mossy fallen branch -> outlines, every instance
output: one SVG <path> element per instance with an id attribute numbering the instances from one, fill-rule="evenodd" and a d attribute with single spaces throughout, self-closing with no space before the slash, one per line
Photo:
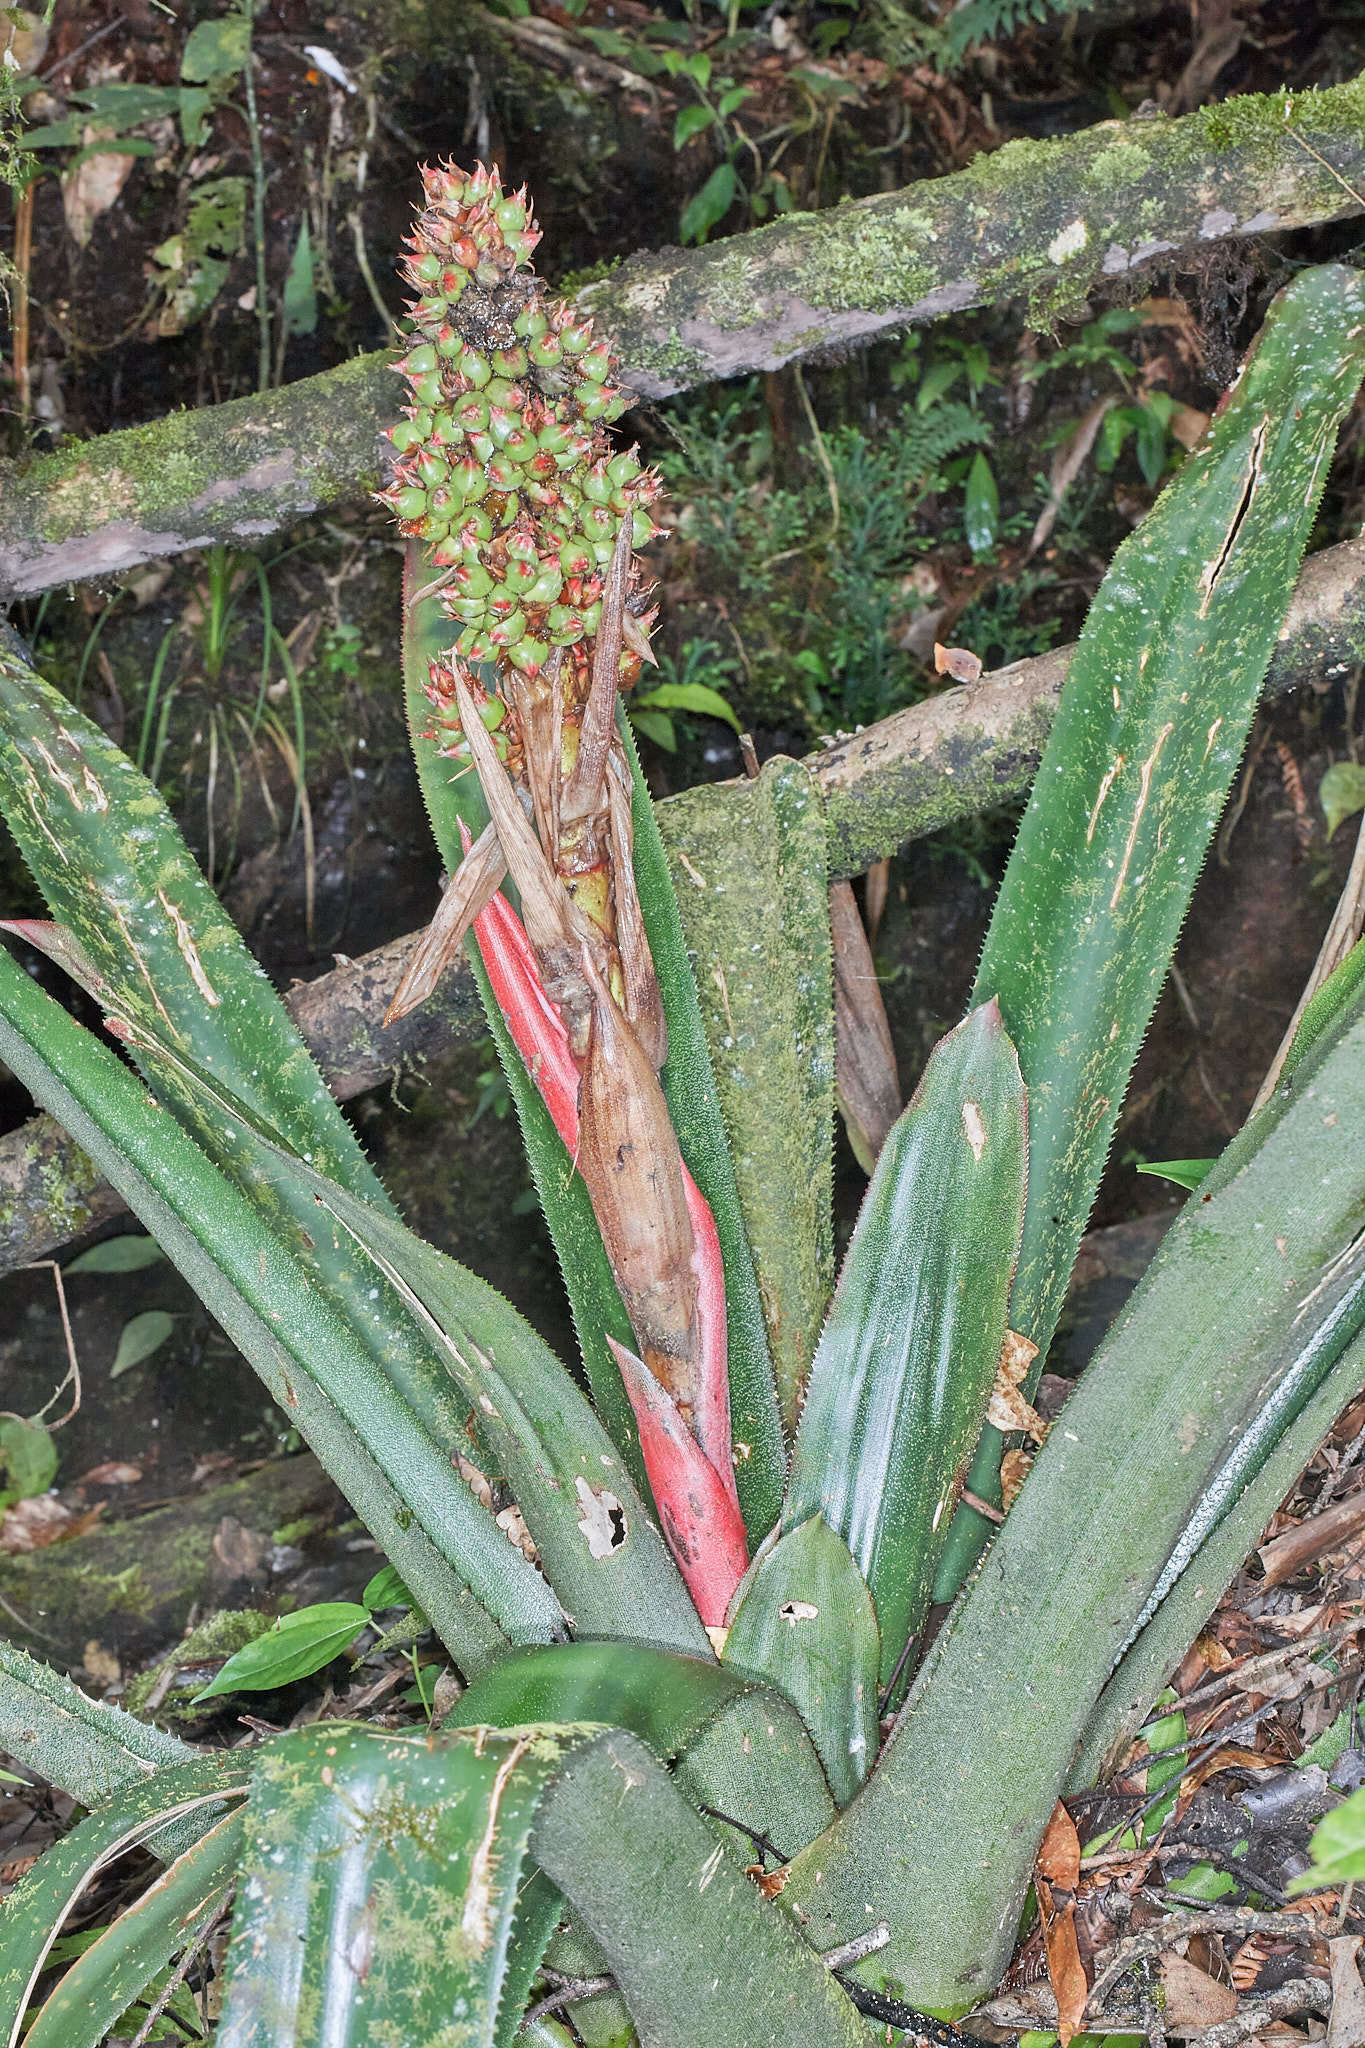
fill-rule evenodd
<path id="1" fill-rule="evenodd" d="M 944 692 L 807 758 L 824 795 L 830 879 L 856 875 L 908 842 L 1027 792 L 1074 649 L 1068 646 L 984 675 L 977 684 Z M 339 1100 L 383 1084 L 398 1067 L 484 1029 L 471 974 L 462 961 L 446 975 L 431 1001 L 386 1031 L 380 1022 L 421 934 L 408 934 L 290 992 L 287 1005 Z M 38 1116 L 0 1140 L 0 1275 L 47 1255 L 85 1230 L 122 1212 L 122 1200 L 51 1118 Z M 1305 684 L 1325 685 L 1365 658 L 1365 540 L 1323 550 L 1304 564 L 1267 679 L 1267 698 Z M 668 800 L 668 816 L 684 819 L 692 792 Z"/>
<path id="2" fill-rule="evenodd" d="M 793 215 L 707 248 L 643 253 L 581 293 L 579 302 L 614 339 L 629 383 L 644 397 L 663 396 L 720 378 L 775 368 L 836 344 L 849 345 L 963 309 L 1023 298 L 1036 325 L 1078 306 L 1090 290 L 1147 263 L 1232 236 L 1288 230 L 1357 214 L 1365 166 L 1365 77 L 1319 92 L 1241 97 L 1178 119 L 1133 117 L 1051 141 L 1015 141 L 950 175 L 813 214 Z M 144 560 L 278 530 L 305 513 L 372 490 L 380 477 L 379 431 L 394 412 L 395 388 L 378 353 L 272 393 L 170 418 L 47 454 L 0 476 L 0 597 L 30 594 L 69 580 L 109 577 Z"/>

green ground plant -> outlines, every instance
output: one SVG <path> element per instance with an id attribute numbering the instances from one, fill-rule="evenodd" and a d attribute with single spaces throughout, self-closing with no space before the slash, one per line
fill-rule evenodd
<path id="1" fill-rule="evenodd" d="M 1090 614 L 995 912 L 970 1010 L 940 1044 L 881 1155 L 834 1293 L 829 1202 L 834 1071 L 827 868 L 818 795 L 799 763 L 773 761 L 752 784 L 692 792 L 659 826 L 617 706 L 650 623 L 631 554 L 649 538 L 658 481 L 610 443 L 612 354 L 537 286 L 525 197 L 448 169 L 433 171 L 406 274 L 421 295 L 392 505 L 410 539 L 404 663 L 419 772 L 451 883 L 433 944 L 447 952 L 473 917 L 473 958 L 576 1320 L 582 1371 L 570 1371 L 482 1281 L 408 1232 L 145 777 L 6 640 L 0 653 L 0 801 L 54 920 L 21 927 L 95 995 L 127 1062 L 0 955 L 0 1055 L 107 1173 L 346 1492 L 392 1567 L 333 1639 L 397 1601 L 434 1635 L 465 1688 L 438 1733 L 321 1721 L 242 1751 L 199 1753 L 0 1643 L 0 1746 L 92 1809 L 0 1906 L 0 2041 L 91 2048 L 233 1904 L 218 2048 L 284 2048 L 428 2038 L 563 2048 L 562 2005 L 582 2040 L 657 2048 L 838 2048 L 970 2009 L 1008 1964 L 1038 1842 L 1056 1799 L 1126 1747 L 1284 1490 L 1365 1379 L 1365 989 L 1351 959 L 1321 994 L 1275 1093 L 1201 1183 L 1047 1441 L 975 1578 L 985 1529 L 957 1495 L 966 1458 L 978 1500 L 998 1486 L 1000 1441 L 983 1421 L 1001 1360 L 1042 1362 L 1139 1045 L 1248 730 L 1337 436 L 1365 371 L 1365 284 L 1344 268 L 1307 270 L 1281 298 L 1213 431 L 1117 555 Z M 66 1911 L 95 1872 L 138 1841 L 162 1859 L 163 1874 L 31 2004 Z M 493 1519 L 497 1500 L 515 1502 L 538 1562 Z M 954 1604 L 928 1655 L 916 1664 L 934 1593 Z M 489 308 L 517 336 L 490 362 Z M 524 928 L 497 889 L 505 866 L 519 890 Z"/>

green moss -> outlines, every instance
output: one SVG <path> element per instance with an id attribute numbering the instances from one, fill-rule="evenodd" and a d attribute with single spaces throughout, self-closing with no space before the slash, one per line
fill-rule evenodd
<path id="1" fill-rule="evenodd" d="M 143 1713 L 154 1693 L 160 1689 L 168 1672 L 186 1671 L 188 1676 L 163 1690 L 155 1712 L 162 1721 L 202 1720 L 203 1711 L 191 1709 L 190 1703 L 205 1683 L 202 1665 L 221 1662 L 263 1634 L 271 1625 L 270 1617 L 254 1610 L 223 1610 L 207 1616 L 159 1663 L 133 1680 L 126 1691 L 125 1704 L 135 1714 Z"/>

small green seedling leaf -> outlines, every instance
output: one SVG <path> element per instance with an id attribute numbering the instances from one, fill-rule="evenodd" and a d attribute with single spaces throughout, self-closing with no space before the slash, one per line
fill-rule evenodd
<path id="1" fill-rule="evenodd" d="M 1327 838 L 1331 839 L 1342 822 L 1365 807 L 1365 767 L 1351 762 L 1337 762 L 1328 768 L 1320 783 L 1319 798 L 1326 820 Z"/>
<path id="2" fill-rule="evenodd" d="M 1336 1809 L 1318 1823 L 1310 1843 L 1311 1868 L 1296 1878 L 1288 1888 L 1291 1895 L 1317 1890 L 1329 1885 L 1350 1883 L 1365 1877 L 1365 1787 L 1353 1793 Z"/>
<path id="3" fill-rule="evenodd" d="M 412 1595 L 401 1576 L 392 1565 L 386 1565 L 367 1582 L 361 1597 L 364 1607 L 373 1614 L 398 1607 L 411 1607 L 415 1605 Z"/>
<path id="4" fill-rule="evenodd" d="M 84 1273 L 123 1274 L 141 1270 L 164 1258 L 161 1248 L 151 1236 L 130 1233 L 106 1240 L 90 1248 L 69 1263 L 64 1269 L 65 1276 Z"/>
<path id="5" fill-rule="evenodd" d="M 972 461 L 967 477 L 964 507 L 964 519 L 967 538 L 974 557 L 979 558 L 989 554 L 994 548 L 998 532 L 999 516 L 998 490 L 992 469 L 984 453 L 978 451 Z"/>
<path id="6" fill-rule="evenodd" d="M 57 1450 L 50 1433 L 39 1423 L 11 1415 L 0 1416 L 0 1510 L 45 1492 L 52 1483 L 58 1464 Z"/>
<path id="7" fill-rule="evenodd" d="M 210 1684 L 195 1696 L 192 1705 L 226 1693 L 271 1691 L 316 1673 L 338 1656 L 371 1621 L 369 1608 L 349 1602 L 321 1602 L 280 1618 L 271 1629 L 229 1657 Z"/>
<path id="8" fill-rule="evenodd" d="M 724 216 L 735 199 L 738 189 L 738 178 L 734 166 L 727 161 L 717 166 L 700 190 L 690 199 L 682 213 L 679 230 L 681 242 L 685 245 L 704 242 L 708 233 Z"/>
<path id="9" fill-rule="evenodd" d="M 181 76 L 184 80 L 215 85 L 241 72 L 247 59 L 250 43 L 250 16 L 234 10 L 221 18 L 201 22 L 192 29 L 182 53 Z"/>
<path id="10" fill-rule="evenodd" d="M 309 222 L 306 213 L 301 222 L 298 238 L 284 286 L 283 303 L 284 330 L 287 336 L 310 335 L 317 331 L 318 307 Z"/>
<path id="11" fill-rule="evenodd" d="M 1188 1190 L 1195 1190 L 1217 1162 L 1215 1158 L 1195 1158 L 1160 1162 L 1139 1162 L 1136 1169 L 1139 1173 L 1167 1179 Z"/>
<path id="12" fill-rule="evenodd" d="M 668 684 L 664 683 L 632 699 L 632 714 L 642 708 L 690 711 L 723 720 L 738 734 L 742 729 L 739 719 L 725 698 L 709 686 L 698 683 Z"/>
<path id="13" fill-rule="evenodd" d="M 115 1379 L 143 1362 L 163 1345 L 173 1330 L 174 1318 L 163 1310 L 149 1310 L 134 1317 L 122 1328 L 110 1374 Z"/>
<path id="14" fill-rule="evenodd" d="M 675 151 L 680 151 L 691 138 L 711 125 L 713 117 L 710 109 L 700 104 L 682 107 L 676 117 L 673 142 Z"/>

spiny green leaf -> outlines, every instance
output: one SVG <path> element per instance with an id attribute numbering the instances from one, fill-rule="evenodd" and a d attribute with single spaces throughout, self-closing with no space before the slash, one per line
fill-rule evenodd
<path id="1" fill-rule="evenodd" d="M 879 1633 L 871 1596 L 846 1544 L 820 1516 L 814 1516 L 759 1555 L 740 1588 L 723 1655 L 725 1668 L 761 1677 L 792 1701 L 813 1739 L 837 1805 L 847 1805 L 874 1762 L 878 1746 Z"/>
<path id="2" fill-rule="evenodd" d="M 823 810 L 812 778 L 802 765 L 780 758 L 767 762 L 758 778 L 740 787 L 693 789 L 657 814 L 674 879 L 666 885 L 696 971 L 694 1005 L 699 1003 L 733 1161 L 732 1177 L 752 1262 L 785 1425 L 793 1430 L 817 1337 L 833 1284 L 832 1192 L 834 1057 L 831 949 Z M 691 1154 L 692 1170 L 717 1211 L 732 1308 L 730 1323 L 732 1407 L 736 1439 L 752 1444 L 753 1395 L 745 1395 L 735 1351 L 754 1309 L 736 1298 L 737 1272 L 720 1210 Z M 670 1037 L 670 1059 L 663 1073 L 676 1126 L 682 1135 L 689 1122 L 672 1079 L 682 1057 Z M 642 897 L 661 887 L 637 824 L 637 863 Z M 748 1465 L 739 1462 L 736 1476 L 751 1537 L 767 1534 L 750 1503 Z M 778 1488 L 783 1478 L 780 1452 L 767 1458 Z"/>
<path id="3" fill-rule="evenodd" d="M 547 1649 L 515 1650 L 464 1692 L 459 1712 L 467 1724 L 508 1728 L 540 1722 L 596 1723 L 626 1727 L 641 1737 L 666 1762 L 681 1752 L 717 1713 L 750 1685 L 746 1679 L 710 1661 L 680 1656 L 643 1643 L 578 1642 Z"/>
<path id="4" fill-rule="evenodd" d="M 151 1102 L 138 1078 L 33 984 L 7 952 L 0 951 L 0 1056 L 68 1130 L 149 1227 L 331 1472 L 417 1595 L 423 1609 L 469 1676 L 504 1647 L 506 1638 L 468 1584 L 475 1577 L 514 1633 L 547 1640 L 560 1627 L 559 1608 L 539 1575 L 510 1548 L 490 1517 L 454 1477 L 441 1451 L 364 1351 L 308 1271 L 305 1248 L 292 1252 L 253 1204 L 210 1163 L 172 1117 Z M 265 1148 L 250 1122 L 243 1123 L 258 1163 L 275 1173 L 278 1148 Z"/>
<path id="5" fill-rule="evenodd" d="M 269 1629 L 229 1657 L 210 1683 L 194 1696 L 193 1705 L 228 1693 L 271 1691 L 318 1672 L 345 1650 L 371 1621 L 370 1609 L 350 1601 L 319 1602 L 277 1619 Z"/>
<path id="6" fill-rule="evenodd" d="M 742 1868 L 753 1856 L 740 1837 L 733 1860 L 717 1843 L 711 1828 L 690 1809 L 665 1770 L 640 1742 L 622 1730 L 598 1735 L 571 1758 L 541 1806 L 531 1837 L 532 1852 L 600 1943 L 642 2037 L 657 2048 L 748 2048 L 779 2042 L 783 2048 L 867 2048 L 867 2034 L 860 2015 L 789 1919 L 761 1897 Z"/>
<path id="7" fill-rule="evenodd" d="M 46 1852 L 0 1905 L 0 2045 L 14 2048 L 32 1988 L 68 1911 L 90 1880 L 112 1860 L 174 1819 L 205 1813 L 246 1789 L 250 1772 L 240 1756 L 222 1756 L 159 1770 L 153 1777 L 125 1787 Z"/>
<path id="8" fill-rule="evenodd" d="M 154 1979 L 200 1928 L 215 1906 L 224 1901 L 240 1860 L 244 1838 L 244 1819 L 240 1810 L 219 1821 L 92 1941 L 87 1944 L 38 2012 L 25 2036 L 25 2048 L 98 2048 L 141 1992 L 149 1994 Z"/>
<path id="9" fill-rule="evenodd" d="M 191 857 L 158 791 L 100 729 L 40 679 L 13 635 L 0 632 L 0 805 L 61 926 L 59 958 L 81 980 L 93 969 L 101 1006 L 166 1041 L 319 1170 L 391 1213 L 389 1199 L 280 1002 Z M 463 1437 L 464 1418 L 427 1344 L 382 1282 L 376 1299 L 374 1276 L 349 1243 L 311 1246 L 316 1273 L 361 1344 L 419 1417 L 432 1439 L 450 1451 Z M 311 1200 L 261 1168 L 250 1144 L 172 1064 L 161 1060 L 147 1076 L 162 1101 L 285 1240 L 309 1250 L 315 1213 Z"/>
<path id="10" fill-rule="evenodd" d="M 1027 1216 L 1010 1319 L 1046 1354 L 1138 1049 L 1157 1000 L 1186 908 L 1242 749 L 1325 480 L 1339 424 L 1365 371 L 1365 277 L 1331 264 L 1301 273 L 1275 303 L 1240 379 L 1200 448 L 1185 462 L 1140 527 L 1122 545 L 1088 615 L 990 925 L 973 1000 L 997 996 L 1029 1089 L 1030 1145 Z M 978 1553 L 987 1525 L 959 1509 L 938 1593 L 949 1598 Z M 998 1499 L 999 1434 L 987 1430 L 967 1483 L 979 1497 Z"/>
<path id="11" fill-rule="evenodd" d="M 498 2017 L 505 2001 L 518 2016 L 539 1952 L 513 1944 L 530 1870 L 526 1840 L 547 1786 L 583 1737 L 578 1731 L 388 1733 L 374 1728 L 324 1723 L 292 1733 L 260 1751 L 248 1817 L 248 1844 L 227 1959 L 225 2008 L 217 2033 L 219 2048 L 316 2048 L 320 2012 L 331 2048 L 366 2048 L 381 2040 L 416 2043 L 446 2036 L 482 2048 L 509 2036 Z M 551 1929 L 539 1910 L 540 1946 Z M 532 1911 L 545 1899 L 533 1886 Z"/>
<path id="12" fill-rule="evenodd" d="M 937 1045 L 915 1096 L 888 1136 L 861 1211 L 815 1360 L 792 1463 L 782 1524 L 789 1532 L 818 1514 L 845 1540 L 871 1593 L 881 1633 L 881 1680 L 889 1685 L 909 1637 L 922 1627 L 965 1462 L 981 1430 L 1007 1330 L 1006 1312 L 1024 1208 L 1027 1122 L 1019 1065 L 995 1003 L 986 1003 Z"/>

